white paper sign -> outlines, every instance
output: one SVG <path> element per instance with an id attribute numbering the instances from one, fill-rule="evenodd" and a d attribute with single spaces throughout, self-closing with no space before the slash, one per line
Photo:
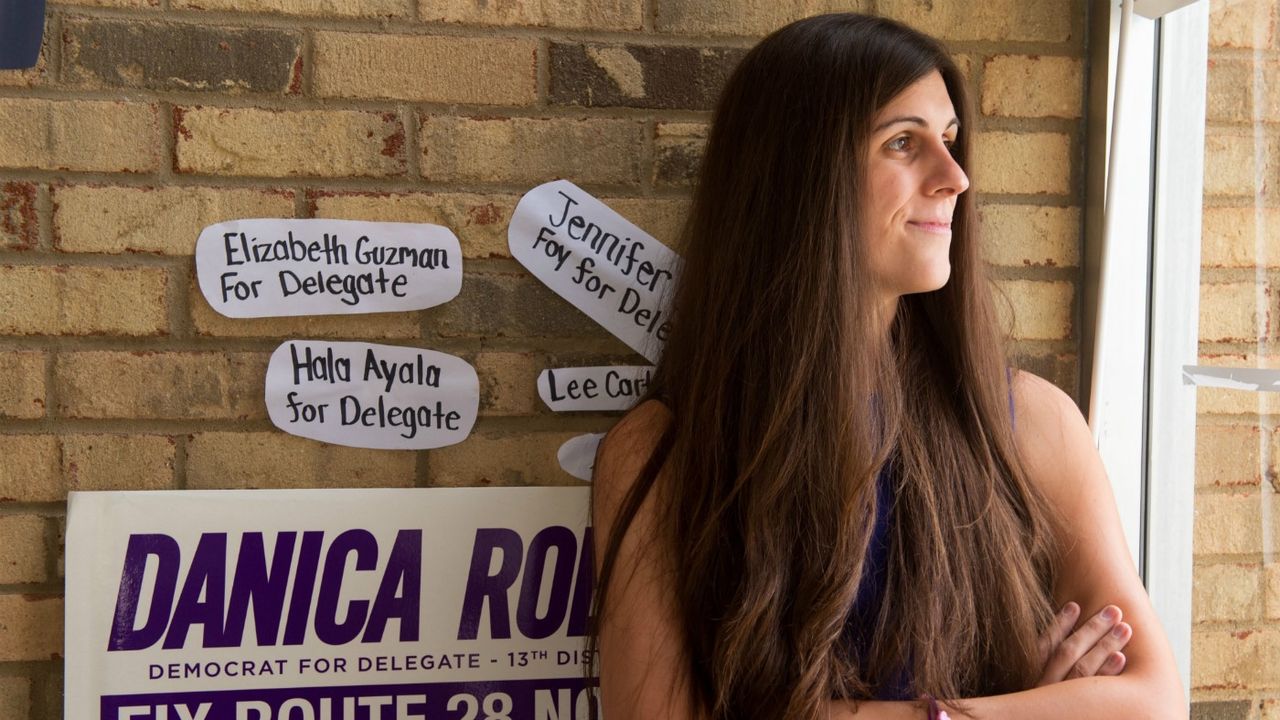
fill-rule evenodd
<path id="1" fill-rule="evenodd" d="M 669 330 L 668 301 L 681 266 L 680 256 L 592 196 L 566 180 L 558 180 L 534 188 L 519 201 L 507 232 L 512 255 L 549 287 L 652 362 L 657 362 Z"/>
<path id="2" fill-rule="evenodd" d="M 417 720 L 589 718 L 582 660 L 592 592 L 588 488 L 522 488 L 200 491 L 70 493 L 68 512 L 65 615 L 66 717 L 88 720 Z"/>
<path id="3" fill-rule="evenodd" d="M 542 371 L 537 380 L 537 386 L 540 397 L 547 406 L 554 411 L 617 411 L 630 409 L 648 387 L 654 368 L 650 366 L 595 366 L 591 367 L 548 369 Z"/>
<path id="4" fill-rule="evenodd" d="M 367 313 L 417 310 L 445 303 L 458 295 L 462 281 L 462 258 L 458 238 L 448 229 L 439 225 L 323 219 L 242 219 L 209 225 L 200 233 L 196 249 L 197 276 L 203 296 L 218 313 L 235 318 Z"/>
<path id="5" fill-rule="evenodd" d="M 270 420 L 279 428 L 295 435 L 347 446 L 383 449 L 431 449 L 461 442 L 471 431 L 478 413 L 479 385 L 476 371 L 466 360 L 444 353 L 418 348 L 355 342 L 288 340 L 272 353 L 267 372 L 265 396 Z"/>
<path id="6" fill-rule="evenodd" d="M 562 469 L 574 477 L 589 482 L 592 478 L 596 451 L 601 440 L 605 437 L 605 433 L 597 433 L 577 436 L 566 441 L 558 450 L 557 458 Z"/>

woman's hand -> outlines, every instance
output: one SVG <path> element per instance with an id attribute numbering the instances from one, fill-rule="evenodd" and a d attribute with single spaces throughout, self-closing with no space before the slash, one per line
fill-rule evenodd
<path id="1" fill-rule="evenodd" d="M 1040 640 L 1040 647 L 1044 670 L 1037 687 L 1079 677 L 1120 675 L 1127 659 L 1121 651 L 1132 637 L 1132 628 L 1121 620 L 1121 611 L 1117 606 L 1108 605 L 1073 632 L 1080 610 L 1078 604 L 1069 601 L 1058 614 L 1053 623 Z"/>

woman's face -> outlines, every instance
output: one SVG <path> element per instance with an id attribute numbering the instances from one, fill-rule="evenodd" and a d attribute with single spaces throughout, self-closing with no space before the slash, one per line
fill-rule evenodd
<path id="1" fill-rule="evenodd" d="M 935 70 L 893 98 L 873 119 L 867 162 L 868 189 L 861 213 L 872 275 L 887 303 L 902 295 L 936 290 L 946 284 L 950 271 L 951 221 L 957 197 L 969 187 L 967 176 L 951 155 L 950 148 L 961 130 L 942 76 Z"/>

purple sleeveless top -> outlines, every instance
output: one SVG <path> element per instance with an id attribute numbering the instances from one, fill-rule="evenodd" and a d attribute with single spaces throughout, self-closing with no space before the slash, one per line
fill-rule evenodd
<path id="1" fill-rule="evenodd" d="M 894 500 L 894 475 L 892 461 L 879 472 L 877 479 L 877 512 L 865 563 L 864 575 L 860 582 L 853 606 L 846 620 L 843 639 L 855 657 L 864 663 L 869 653 L 875 624 L 883 603 L 890 549 L 890 533 Z M 906 667 L 901 667 L 893 680 L 875 690 L 874 700 L 911 700 L 916 698 L 910 689 L 911 681 Z M 1011 385 L 1012 381 L 1012 370 L 1007 368 L 1006 375 L 1010 384 L 1009 405 L 1011 421 L 1016 426 L 1016 415 Z"/>

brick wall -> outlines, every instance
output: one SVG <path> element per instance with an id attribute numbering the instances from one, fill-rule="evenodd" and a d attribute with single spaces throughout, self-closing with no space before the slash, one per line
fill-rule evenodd
<path id="1" fill-rule="evenodd" d="M 1277 433 L 1278 398 L 1275 394 L 1205 389 L 1198 393 L 1195 554 L 1193 618 L 1192 691 L 1200 717 L 1227 720 L 1280 720 L 1280 499 L 1280 437 Z M 1280 47 L 1275 0 L 1213 0 L 1211 12 L 1205 162 L 1205 198 L 1201 274 L 1200 356 L 1204 364 L 1280 368 L 1275 290 L 1280 257 Z"/>
<path id="2" fill-rule="evenodd" d="M 568 177 L 669 244 L 679 226 L 717 89 L 736 60 L 761 35 L 793 18 L 829 10 L 877 10 L 947 39 L 968 71 L 981 112 L 978 166 L 974 173 L 991 262 L 1017 316 L 1018 359 L 1074 394 L 1077 383 L 1076 303 L 1082 206 L 1084 9 L 1083 0 L 987 0 L 981 3 L 910 0 L 260 0 L 51 0 L 46 41 L 38 68 L 0 73 L 0 660 L 0 720 L 61 718 L 62 560 L 66 492 L 78 489 L 135 489 L 558 484 L 576 482 L 557 468 L 554 451 L 570 435 L 608 428 L 611 415 L 553 415 L 536 399 L 535 376 L 544 367 L 637 362 L 638 357 L 544 287 L 508 256 L 505 225 L 520 195 L 541 181 Z M 200 228 L 223 219 L 266 216 L 329 217 L 441 223 L 458 233 L 467 262 L 464 290 L 454 302 L 420 313 L 230 321 L 209 309 L 194 283 L 192 252 Z M 270 350 L 288 336 L 414 343 L 462 356 L 475 364 L 481 380 L 481 417 L 467 442 L 421 454 L 341 448 L 285 435 L 267 421 L 261 386 Z"/>

